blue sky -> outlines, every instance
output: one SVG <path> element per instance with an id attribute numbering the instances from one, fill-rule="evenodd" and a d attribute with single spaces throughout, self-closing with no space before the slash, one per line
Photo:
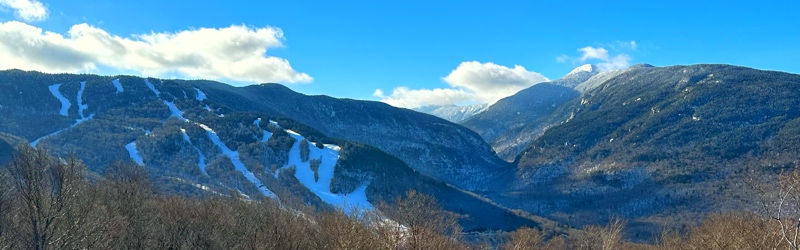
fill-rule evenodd
<path id="1" fill-rule="evenodd" d="M 60 35 L 69 40 L 69 31 L 82 23 L 81 34 L 105 32 L 105 36 L 132 47 L 159 44 L 158 34 L 175 34 L 207 27 L 216 31 L 234 26 L 242 28 L 205 34 L 214 37 L 244 33 L 253 35 L 254 46 L 242 49 L 266 48 L 266 55 L 238 58 L 222 58 L 239 48 L 220 45 L 225 53 L 209 55 L 181 55 L 186 67 L 164 72 L 157 70 L 159 59 L 143 62 L 142 56 L 120 56 L 125 63 L 108 61 L 101 57 L 117 57 L 111 49 L 100 56 L 79 49 L 55 52 L 48 50 L 38 54 L 57 54 L 67 58 L 44 66 L 30 61 L 31 56 L 0 61 L 0 67 L 54 71 L 149 75 L 162 77 L 209 78 L 240 85 L 269 80 L 281 82 L 301 93 L 370 100 L 401 100 L 392 104 L 400 106 L 428 104 L 489 102 L 543 79 L 557 79 L 583 63 L 614 64 L 610 68 L 639 63 L 663 66 L 680 64 L 721 63 L 800 73 L 800 1 L 553 1 L 549 4 L 538 1 L 200 1 L 190 1 L 0 0 L 0 50 L 0 56 L 9 58 L 25 54 L 13 52 L 20 47 L 18 36 L 33 27 Z M 201 45 L 184 46 L 179 42 L 164 42 L 154 55 L 172 58 L 175 46 L 211 50 Z M 25 9 L 15 2 L 40 3 L 47 12 L 47 16 L 25 15 Z M 191 69 L 208 63 L 196 58 L 209 58 L 226 62 L 209 70 Z M 81 41 L 48 40 L 42 34 L 39 39 L 66 46 L 81 47 Z M 249 65 L 246 72 L 221 68 L 238 63 Z M 82 63 L 68 67 L 59 65 L 71 62 L 70 55 Z M 281 68 L 280 72 L 265 74 L 263 68 Z M 152 40 L 140 37 L 150 33 Z"/>

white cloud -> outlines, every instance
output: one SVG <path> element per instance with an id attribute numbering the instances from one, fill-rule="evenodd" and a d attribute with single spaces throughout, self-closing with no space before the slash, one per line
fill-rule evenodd
<path id="1" fill-rule="evenodd" d="M 377 89 L 373 95 L 379 98 L 386 103 L 398 107 L 412 108 L 427 105 L 447 105 L 457 103 L 472 101 L 475 99 L 474 94 L 462 89 L 446 88 L 424 89 L 410 89 L 406 87 L 396 87 L 389 96 L 384 96 L 382 90 Z"/>
<path id="2" fill-rule="evenodd" d="M 394 106 L 410 108 L 427 105 L 441 105 L 465 103 L 493 103 L 500 99 L 511 95 L 534 84 L 549 80 L 540 73 L 529 71 L 517 64 L 512 68 L 492 63 L 473 62 L 463 62 L 447 76 L 442 79 L 451 87 L 449 88 L 423 89 L 412 90 L 405 87 L 395 88 L 389 96 L 384 96 L 382 90 L 378 89 L 373 95 Z"/>
<path id="3" fill-rule="evenodd" d="M 583 53 L 582 54 L 581 59 L 580 57 L 581 62 L 585 62 L 590 59 L 595 59 L 607 61 L 609 56 L 607 50 L 603 48 L 596 48 L 589 46 L 577 50 Z"/>
<path id="4" fill-rule="evenodd" d="M 49 12 L 45 6 L 40 2 L 36 0 L 0 0 L 0 6 L 1 6 L 13 9 L 16 15 L 23 20 L 28 21 L 40 21 L 44 20 L 49 16 Z"/>
<path id="5" fill-rule="evenodd" d="M 296 72 L 286 59 L 266 55 L 268 49 L 282 46 L 283 33 L 280 29 L 271 27 L 257 28 L 235 25 L 224 28 L 205 28 L 168 33 L 152 33 L 123 38 L 87 24 L 79 24 L 72 26 L 66 35 L 45 31 L 37 27 L 14 21 L 0 24 L 0 69 L 15 68 L 48 72 L 90 72 L 102 67 L 125 71 L 131 71 L 150 76 L 180 75 L 185 77 L 255 83 L 266 82 L 297 83 L 302 82 L 310 82 L 314 79 L 307 74 Z"/>
<path id="6" fill-rule="evenodd" d="M 556 57 L 556 61 L 560 63 L 573 63 L 571 64 L 585 63 L 589 62 L 597 65 L 600 70 L 603 71 L 627 68 L 630 64 L 633 58 L 628 54 L 619 52 L 621 51 L 635 51 L 639 45 L 634 41 L 626 42 L 616 41 L 616 45 L 612 44 L 610 46 L 612 51 L 619 53 L 613 56 L 606 48 L 589 46 L 578 49 L 581 54 L 580 56 L 575 58 L 565 55 L 563 55 Z"/>
<path id="7" fill-rule="evenodd" d="M 632 59 L 629 55 L 625 54 L 620 54 L 610 59 L 603 62 L 597 64 L 597 65 L 601 71 L 605 71 L 619 69 L 627 68 L 629 66 Z"/>

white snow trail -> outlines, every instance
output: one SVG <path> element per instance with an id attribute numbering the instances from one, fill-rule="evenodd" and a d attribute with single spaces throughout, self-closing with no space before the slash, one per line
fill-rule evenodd
<path id="1" fill-rule="evenodd" d="M 64 116 L 68 116 L 68 111 L 71 104 L 68 99 L 61 94 L 58 90 L 61 84 L 53 84 L 48 87 L 53 96 L 57 98 L 61 103 L 60 115 Z"/>
<path id="2" fill-rule="evenodd" d="M 183 112 L 177 108 L 175 104 L 172 102 L 163 101 L 165 105 L 167 105 L 170 111 L 171 115 L 172 116 L 176 117 L 186 122 L 188 122 L 188 120 L 183 117 L 182 114 Z"/>
<path id="3" fill-rule="evenodd" d="M 200 149 L 195 146 L 191 141 L 185 129 L 181 129 L 183 139 L 195 148 L 199 156 L 198 161 L 198 166 L 201 171 L 204 175 L 208 176 L 208 175 L 205 169 L 206 165 L 206 160 L 205 156 Z"/>
<path id="4" fill-rule="evenodd" d="M 206 99 L 206 94 L 204 92 L 197 88 L 193 88 L 197 91 L 197 95 L 196 100 L 198 101 L 202 101 Z"/>
<path id="5" fill-rule="evenodd" d="M 149 82 L 149 80 L 145 79 L 145 83 L 150 90 L 158 97 L 160 97 L 160 91 L 157 90 L 152 83 Z"/>
<path id="6" fill-rule="evenodd" d="M 124 146 L 127 150 L 131 159 L 137 164 L 140 166 L 144 166 L 143 159 L 139 154 L 136 148 L 136 142 L 134 141 L 129 143 Z"/>
<path id="7" fill-rule="evenodd" d="M 262 129 L 262 137 L 261 142 L 266 142 L 272 137 L 273 133 L 270 132 Z M 261 118 L 258 118 L 258 119 L 254 121 L 254 125 L 258 127 L 260 127 Z"/>
<path id="8" fill-rule="evenodd" d="M 82 98 L 86 83 L 84 82 L 86 81 L 82 81 L 81 83 L 80 81 L 80 88 L 77 94 L 76 102 L 78 106 L 78 113 L 81 118 L 79 119 L 85 119 L 84 112 L 88 107 L 88 105 L 83 103 L 83 98 Z"/>
<path id="9" fill-rule="evenodd" d="M 352 192 L 348 194 L 335 194 L 331 192 L 330 187 L 335 171 L 335 166 L 339 156 L 340 147 L 336 145 L 325 144 L 323 149 L 316 148 L 313 143 L 309 142 L 309 159 L 316 159 L 321 160 L 317 173 L 318 178 L 315 178 L 315 174 L 310 165 L 310 161 L 302 162 L 300 155 L 300 142 L 305 138 L 292 130 L 284 130 L 294 138 L 295 142 L 289 154 L 289 161 L 284 168 L 295 165 L 295 176 L 299 182 L 325 202 L 336 207 L 342 208 L 347 214 L 356 211 L 373 210 L 374 206 L 368 201 L 365 191 L 368 184 L 361 185 Z"/>
<path id="10" fill-rule="evenodd" d="M 121 84 L 119 80 L 120 79 L 114 79 L 116 80 L 112 80 L 112 83 L 116 89 L 116 93 L 120 93 L 124 92 L 124 89 Z"/>
<path id="11" fill-rule="evenodd" d="M 84 111 L 88 108 L 87 104 L 82 103 L 83 98 L 83 93 L 85 89 L 85 81 L 81 81 L 79 90 L 78 90 L 76 99 L 78 107 L 78 113 L 80 117 L 79 119 L 76 119 L 75 123 L 68 127 L 54 132 L 50 134 L 41 137 L 35 140 L 30 145 L 35 148 L 39 141 L 47 137 L 53 136 L 78 125 L 93 118 L 94 114 L 92 114 L 87 117 L 84 115 Z M 66 116 L 68 115 L 68 111 L 70 104 L 69 100 L 61 94 L 58 90 L 60 84 L 55 84 L 49 86 L 51 93 L 62 102 L 62 107 L 59 114 Z"/>
<path id="12" fill-rule="evenodd" d="M 273 198 L 277 198 L 277 196 L 264 185 L 253 173 L 248 170 L 240 159 L 237 151 L 233 151 L 225 145 L 214 131 L 209 127 L 203 124 L 197 124 L 202 128 L 207 131 L 209 137 L 212 141 L 232 162 L 236 170 L 240 171 L 243 175 L 261 191 L 263 195 Z"/>

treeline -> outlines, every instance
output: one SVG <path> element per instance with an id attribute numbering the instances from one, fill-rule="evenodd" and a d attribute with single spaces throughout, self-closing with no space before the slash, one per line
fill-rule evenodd
<path id="1" fill-rule="evenodd" d="M 566 235 L 544 235 L 538 229 L 524 228 L 509 233 L 489 234 L 479 237 L 465 237 L 457 222 L 459 216 L 443 210 L 433 197 L 411 191 L 390 202 L 377 205 L 381 213 L 366 211 L 349 215 L 331 209 L 317 209 L 288 202 L 281 203 L 268 199 L 255 201 L 223 196 L 201 199 L 159 194 L 144 169 L 135 165 L 117 164 L 109 167 L 102 177 L 88 177 L 85 165 L 75 158 L 57 159 L 42 151 L 26 146 L 20 146 L 12 161 L 0 170 L 0 249 L 490 249 L 494 248 L 519 250 L 528 249 L 798 249 L 797 209 L 800 202 L 800 173 L 784 174 L 774 187 L 760 188 L 765 214 L 753 213 L 714 215 L 702 223 L 679 232 L 666 232 L 650 245 L 629 243 L 623 240 L 624 220 L 614 219 L 606 227 L 590 226 Z"/>

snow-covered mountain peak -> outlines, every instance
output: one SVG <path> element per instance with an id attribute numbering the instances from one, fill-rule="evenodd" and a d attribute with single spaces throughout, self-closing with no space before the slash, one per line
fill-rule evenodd
<path id="1" fill-rule="evenodd" d="M 412 109 L 416 111 L 433 115 L 447 120 L 456 123 L 460 122 L 468 118 L 485 110 L 490 104 L 475 104 L 473 105 L 462 106 L 452 105 L 431 105 L 419 107 Z"/>
<path id="2" fill-rule="evenodd" d="M 598 70 L 597 66 L 590 64 L 585 64 L 583 65 L 578 67 L 574 69 L 566 75 L 568 76 L 577 74 L 581 72 L 596 73 Z"/>

